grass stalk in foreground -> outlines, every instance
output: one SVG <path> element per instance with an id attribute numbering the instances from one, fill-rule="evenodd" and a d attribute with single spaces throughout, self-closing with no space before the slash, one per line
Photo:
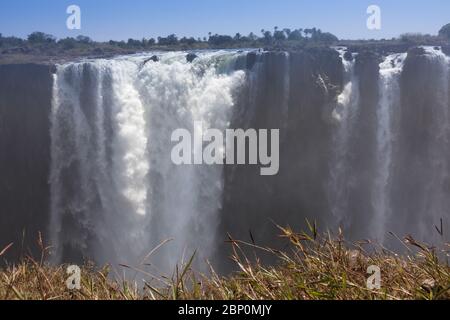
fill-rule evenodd
<path id="1" fill-rule="evenodd" d="M 450 244 L 445 244 L 443 249 L 430 248 L 424 244 L 419 243 L 409 236 L 404 239 L 404 243 L 408 250 L 408 255 L 400 256 L 382 248 L 370 254 L 364 250 L 364 244 L 347 244 L 341 235 L 334 239 L 330 234 L 318 236 L 315 226 L 310 226 L 310 233 L 296 234 L 289 228 L 280 228 L 282 235 L 290 242 L 290 249 L 285 252 L 261 247 L 241 241 L 230 239 L 233 259 L 240 271 L 225 277 L 219 276 L 212 268 L 209 276 L 192 271 L 193 256 L 169 277 L 156 278 L 142 270 L 142 275 L 150 279 L 142 285 L 112 277 L 110 267 L 99 269 L 91 265 L 83 266 L 81 274 L 81 290 L 69 291 L 66 286 L 67 274 L 65 265 L 51 266 L 45 263 L 44 254 L 39 261 L 29 258 L 18 264 L 9 266 L 0 271 L 0 299 L 35 299 L 52 300 L 56 299 L 101 300 L 180 299 L 240 299 L 247 300 L 274 299 L 289 300 L 336 299 L 340 300 L 357 299 L 450 299 L 450 267 L 448 261 L 450 249 Z M 276 266 L 266 266 L 257 261 L 250 261 L 245 253 L 248 248 L 275 255 L 279 262 Z M 381 271 L 381 290 L 369 290 L 366 285 L 368 276 L 367 269 L 371 265 L 377 265 Z M 0 257 L 7 251 L 1 250 Z M 150 285 L 156 281 L 158 285 Z"/>

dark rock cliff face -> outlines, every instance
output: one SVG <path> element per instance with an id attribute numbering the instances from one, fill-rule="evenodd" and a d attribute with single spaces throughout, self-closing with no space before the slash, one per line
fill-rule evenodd
<path id="1" fill-rule="evenodd" d="M 346 170 L 342 171 L 344 192 L 341 200 L 347 203 L 343 211 L 345 216 L 336 217 L 333 207 L 337 204 L 330 199 L 330 181 L 339 169 L 333 161 L 337 146 L 336 139 L 343 125 L 331 117 L 348 82 L 346 65 L 335 49 L 320 48 L 288 53 L 282 52 L 251 53 L 237 62 L 236 68 L 248 70 L 247 81 L 239 91 L 231 123 L 231 128 L 280 129 L 280 172 L 274 176 L 260 176 L 260 166 L 225 166 L 223 199 L 219 220 L 217 259 L 220 271 L 230 270 L 225 258 L 229 255 L 229 245 L 224 242 L 228 233 L 234 238 L 277 247 L 281 245 L 275 224 L 303 231 L 306 226 L 306 219 L 317 222 L 321 229 L 342 226 L 353 240 L 370 237 L 372 228 L 371 221 L 377 211 L 374 194 L 374 181 L 380 177 L 379 153 L 385 151 L 380 143 L 380 104 L 382 93 L 380 87 L 380 63 L 386 58 L 383 53 L 402 52 L 402 48 L 359 51 L 352 65 L 353 82 L 358 98 L 344 152 Z M 388 142 L 393 151 L 386 170 L 390 172 L 386 183 L 390 187 L 384 205 L 392 209 L 392 215 L 383 220 L 391 231 L 404 235 L 404 230 L 425 240 L 427 233 L 433 232 L 437 217 L 448 217 L 450 204 L 450 119 L 448 66 L 446 60 L 426 53 L 423 48 L 410 49 L 399 78 L 398 105 L 392 104 L 391 136 Z M 52 92 L 52 68 L 44 65 L 2 65 L 0 72 L 0 249 L 14 241 L 14 246 L 8 252 L 7 259 L 14 260 L 22 253 L 37 253 L 36 241 L 40 230 L 48 240 L 49 215 L 50 119 Z M 94 110 L 89 108 L 96 96 L 95 78 L 89 77 L 90 72 L 84 72 L 80 102 L 89 123 L 95 120 Z M 76 180 L 68 175 L 63 182 L 76 192 Z M 71 225 L 73 232 L 86 227 L 68 219 L 62 223 Z M 353 62 L 353 55 L 346 53 L 344 59 Z M 330 221 L 337 221 L 335 225 L 330 225 Z"/>
<path id="2" fill-rule="evenodd" d="M 377 116 L 376 112 L 379 99 L 379 64 L 382 60 L 377 54 L 370 52 L 361 52 L 356 59 L 355 68 L 356 77 L 359 84 L 359 105 L 356 116 L 355 127 L 349 142 L 350 147 L 350 165 L 352 169 L 352 177 L 358 177 L 358 183 L 349 183 L 350 204 L 349 211 L 351 225 L 347 226 L 353 230 L 352 234 L 355 238 L 359 239 L 367 236 L 367 213 L 372 212 L 371 193 L 372 184 L 375 174 Z"/>
<path id="3" fill-rule="evenodd" d="M 449 112 L 450 108 L 449 101 L 450 86 L 448 75 L 448 66 L 442 57 L 429 58 L 422 48 L 410 49 L 401 77 L 401 108 L 398 117 L 397 146 L 394 173 L 395 171 L 394 205 L 398 209 L 392 223 L 397 226 L 406 225 L 413 221 L 417 223 L 411 226 L 411 233 L 419 237 L 430 236 L 439 236 L 436 232 L 423 230 L 417 226 L 422 223 L 439 226 L 439 221 L 429 219 L 431 215 L 442 217 L 444 222 L 448 220 L 450 203 L 449 156 L 450 149 L 449 140 Z"/>
<path id="4" fill-rule="evenodd" d="M 330 119 L 331 110 L 336 106 L 337 97 L 343 90 L 343 67 L 341 59 L 333 49 L 293 53 L 287 58 L 281 54 L 268 54 L 260 59 L 259 82 L 255 84 L 258 93 L 256 101 L 241 101 L 240 110 L 233 126 L 240 128 L 280 128 L 282 139 L 280 149 L 280 170 L 278 175 L 273 177 L 260 177 L 258 168 L 246 167 L 226 168 L 226 186 L 220 234 L 229 233 L 233 238 L 254 241 L 259 245 L 280 246 L 275 224 L 283 226 L 288 225 L 297 230 L 306 230 L 305 219 L 317 222 L 322 231 L 331 226 L 333 204 L 328 193 L 332 173 L 334 136 L 338 134 L 338 128 Z M 448 69 L 443 61 L 426 55 L 422 48 L 410 49 L 400 78 L 399 92 L 386 93 L 384 99 L 396 101 L 392 94 L 400 95 L 401 104 L 399 109 L 394 105 L 390 106 L 392 115 L 391 128 L 393 136 L 388 138 L 393 150 L 391 163 L 385 170 L 389 170 L 389 178 L 381 188 L 393 187 L 387 193 L 385 202 L 392 214 L 386 218 L 386 230 L 399 233 L 410 232 L 422 239 L 430 239 L 437 216 L 448 217 L 444 196 L 450 192 L 450 182 L 447 177 L 448 162 L 443 155 L 450 153 L 448 137 L 448 107 L 448 78 L 444 78 Z M 380 64 L 386 57 L 377 52 L 362 51 L 355 57 L 354 74 L 358 99 L 352 127 L 347 141 L 345 155 L 348 168 L 344 178 L 345 198 L 345 218 L 339 222 L 343 228 L 344 233 L 353 239 L 363 239 L 373 235 L 373 220 L 380 211 L 374 189 L 380 174 L 378 164 L 381 152 L 389 152 L 380 148 L 378 139 L 384 135 L 381 131 L 378 111 L 382 102 L 380 88 Z M 287 106 L 287 113 L 280 110 L 285 102 Z M 256 113 L 247 107 L 256 104 Z M 287 82 L 290 93 L 284 97 Z M 286 81 L 286 69 L 289 76 Z"/>
<path id="5" fill-rule="evenodd" d="M 277 176 L 260 176 L 260 166 L 242 166 L 226 167 L 224 201 L 221 229 L 217 234 L 222 235 L 228 234 L 237 239 L 244 239 L 261 244 L 269 244 L 278 246 L 277 229 L 275 223 L 281 226 L 289 225 L 294 228 L 304 228 L 306 217 L 312 221 L 325 222 L 329 211 L 324 183 L 329 177 L 328 163 L 330 152 L 332 126 L 329 116 L 336 102 L 336 95 L 342 90 L 343 80 L 343 67 L 341 59 L 335 50 L 328 49 L 289 53 L 268 53 L 262 55 L 256 65 L 257 81 L 252 83 L 243 96 L 247 98 L 239 102 L 232 126 L 236 128 L 280 129 L 280 168 Z M 249 102 L 248 97 L 255 97 L 255 100 Z M 224 244 L 223 253 L 228 245 Z"/>
<path id="6" fill-rule="evenodd" d="M 304 226 L 304 219 L 298 219 L 292 224 L 292 217 L 300 214 L 313 220 L 326 220 L 329 211 L 323 181 L 327 180 L 332 126 L 328 116 L 343 85 L 343 68 L 341 59 L 336 51 L 331 49 L 313 49 L 294 53 L 273 52 L 260 54 L 250 53 L 244 67 L 258 71 L 242 90 L 232 123 L 234 128 L 280 129 L 280 170 L 278 176 L 260 177 L 260 166 L 247 166 L 225 167 L 225 187 L 220 234 L 224 235 L 228 232 L 240 238 L 248 237 L 250 231 L 256 241 L 277 239 L 266 235 L 277 233 L 271 220 L 282 225 L 290 224 L 294 227 Z M 49 213 L 50 121 L 52 86 L 52 66 L 27 64 L 29 65 L 4 65 L 0 67 L 1 157 L 0 166 L 2 180 L 0 184 L 1 210 L 0 247 L 14 241 L 14 248 L 9 250 L 7 258 L 13 260 L 30 247 L 32 253 L 37 253 L 36 242 L 40 231 L 48 241 Z M 86 88 L 91 87 L 90 80 L 85 79 Z M 90 95 L 85 93 L 84 98 L 89 99 Z"/>
<path id="7" fill-rule="evenodd" d="M 2 248 L 12 242 L 14 243 L 5 256 L 7 260 L 14 260 L 20 255 L 31 253 L 37 253 L 38 232 L 45 232 L 48 226 L 49 198 L 49 190 L 48 179 L 50 160 L 49 114 L 51 106 L 52 88 L 52 80 L 50 66 L 27 64 L 23 65 L 0 65 L 0 247 Z"/>

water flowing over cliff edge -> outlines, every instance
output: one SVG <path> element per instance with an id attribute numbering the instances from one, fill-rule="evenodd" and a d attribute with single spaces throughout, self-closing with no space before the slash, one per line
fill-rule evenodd
<path id="1" fill-rule="evenodd" d="M 209 259 L 221 269 L 227 270 L 227 235 L 265 245 L 278 245 L 274 223 L 300 229 L 305 227 L 305 219 L 316 220 L 321 229 L 342 230 L 349 239 L 372 239 L 388 246 L 395 246 L 395 240 L 389 233 L 414 235 L 417 239 L 434 243 L 447 239 L 450 197 L 450 169 L 449 58 L 438 48 L 412 48 L 408 52 L 381 54 L 369 51 L 350 53 L 344 48 L 314 49 L 292 52 L 220 51 L 197 53 L 189 63 L 185 52 L 155 53 L 158 59 L 148 60 L 153 54 L 81 61 L 56 66 L 34 65 L 0 65 L 0 191 L 1 202 L 0 247 L 12 242 L 16 243 L 8 257 L 14 260 L 23 249 L 37 250 L 34 244 L 39 230 L 53 249 L 52 262 L 80 262 L 87 258 L 99 263 L 140 264 L 154 247 L 167 239 L 174 239 L 149 258 L 157 270 L 172 268 L 183 256 L 190 256 L 196 249 L 199 260 Z M 230 128 L 280 129 L 280 170 L 277 176 L 260 176 L 258 166 L 175 166 L 170 159 L 172 130 L 179 128 L 193 129 L 194 121 L 201 121 L 208 127 L 223 130 Z M 439 227 L 443 220 L 444 233 L 441 237 L 434 226 Z"/>

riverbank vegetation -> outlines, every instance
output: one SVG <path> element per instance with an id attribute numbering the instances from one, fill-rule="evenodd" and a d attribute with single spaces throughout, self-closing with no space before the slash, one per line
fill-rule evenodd
<path id="1" fill-rule="evenodd" d="M 228 276 L 220 276 L 212 268 L 207 275 L 196 272 L 192 267 L 195 255 L 180 265 L 172 275 L 157 277 L 146 272 L 143 267 L 121 266 L 136 274 L 136 281 L 125 281 L 109 267 L 99 269 L 88 263 L 81 270 L 81 290 L 68 290 L 66 284 L 67 279 L 66 266 L 50 266 L 45 261 L 45 256 L 48 249 L 40 242 L 43 254 L 40 259 L 25 258 L 22 263 L 3 268 L 0 272 L 0 299 L 43 299 L 112 300 L 226 299 L 260 300 L 258 299 L 305 300 L 335 299 L 339 300 L 362 299 L 423 299 L 427 300 L 450 299 L 450 267 L 449 262 L 450 244 L 444 244 L 441 250 L 418 242 L 410 236 L 400 240 L 408 254 L 401 256 L 381 247 L 377 250 L 368 252 L 366 248 L 372 245 L 367 241 L 349 244 L 341 235 L 334 237 L 328 234 L 319 237 L 316 226 L 312 225 L 307 233 L 294 233 L 290 228 L 280 228 L 283 237 L 289 244 L 289 249 L 282 251 L 257 246 L 253 244 L 231 239 L 232 257 L 238 271 Z M 376 266 L 380 269 L 381 288 L 368 289 L 367 282 L 370 276 L 367 272 L 369 266 Z M 266 266 L 257 260 L 248 258 L 249 248 L 253 256 L 258 256 L 258 252 L 275 256 L 279 262 L 274 266 Z M 0 256 L 8 249 L 0 251 Z"/>
<path id="2" fill-rule="evenodd" d="M 247 35 L 237 33 L 233 36 L 210 32 L 203 37 L 179 37 L 173 34 L 163 37 L 136 39 L 131 39 L 119 41 L 97 42 L 86 36 L 70 37 L 59 39 L 52 35 L 41 32 L 33 32 L 25 39 L 12 36 L 4 37 L 0 32 L 0 58 L 1 62 L 26 61 L 33 60 L 42 61 L 67 59 L 79 57 L 104 57 L 121 54 L 130 54 L 138 52 L 151 51 L 220 49 L 255 48 L 263 48 L 267 50 L 297 50 L 309 47 L 338 45 L 347 46 L 401 46 L 424 45 L 448 45 L 450 36 L 448 24 L 441 29 L 437 35 L 409 34 L 403 34 L 397 38 L 376 40 L 341 40 L 331 33 L 323 31 L 317 28 L 304 28 L 294 29 L 274 27 L 272 31 L 263 29 L 256 33 L 251 32 Z"/>

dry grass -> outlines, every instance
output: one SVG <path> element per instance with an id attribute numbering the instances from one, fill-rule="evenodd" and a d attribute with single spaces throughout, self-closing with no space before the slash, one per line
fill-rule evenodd
<path id="1" fill-rule="evenodd" d="M 240 241 L 229 239 L 234 252 L 232 257 L 240 271 L 228 277 L 220 277 L 212 269 L 209 276 L 198 274 L 191 269 L 194 256 L 170 277 L 158 278 L 159 284 L 153 287 L 147 282 L 140 286 L 135 283 L 119 280 L 114 280 L 108 267 L 99 270 L 90 265 L 82 267 L 81 290 L 70 291 L 66 287 L 66 266 L 50 266 L 46 264 L 44 253 L 39 262 L 28 257 L 23 262 L 0 271 L 0 299 L 87 299 L 91 300 L 106 299 L 131 300 L 144 299 L 248 299 L 254 300 L 267 299 L 291 300 L 296 299 L 336 299 L 340 300 L 357 299 L 450 299 L 450 269 L 448 261 L 450 245 L 446 243 L 440 251 L 417 242 L 410 236 L 403 241 L 410 254 L 406 256 L 399 256 L 382 248 L 376 252 L 368 253 L 362 248 L 368 243 L 347 244 L 341 235 L 334 239 L 329 235 L 319 236 L 314 225 L 310 226 L 310 233 L 295 234 L 290 228 L 281 228 L 284 237 L 288 239 L 292 247 L 288 253 L 261 247 Z M 279 260 L 278 266 L 267 267 L 256 261 L 251 262 L 244 253 L 244 247 L 276 255 Z M 367 269 L 371 264 L 381 268 L 381 290 L 368 290 L 366 284 L 368 276 Z"/>

